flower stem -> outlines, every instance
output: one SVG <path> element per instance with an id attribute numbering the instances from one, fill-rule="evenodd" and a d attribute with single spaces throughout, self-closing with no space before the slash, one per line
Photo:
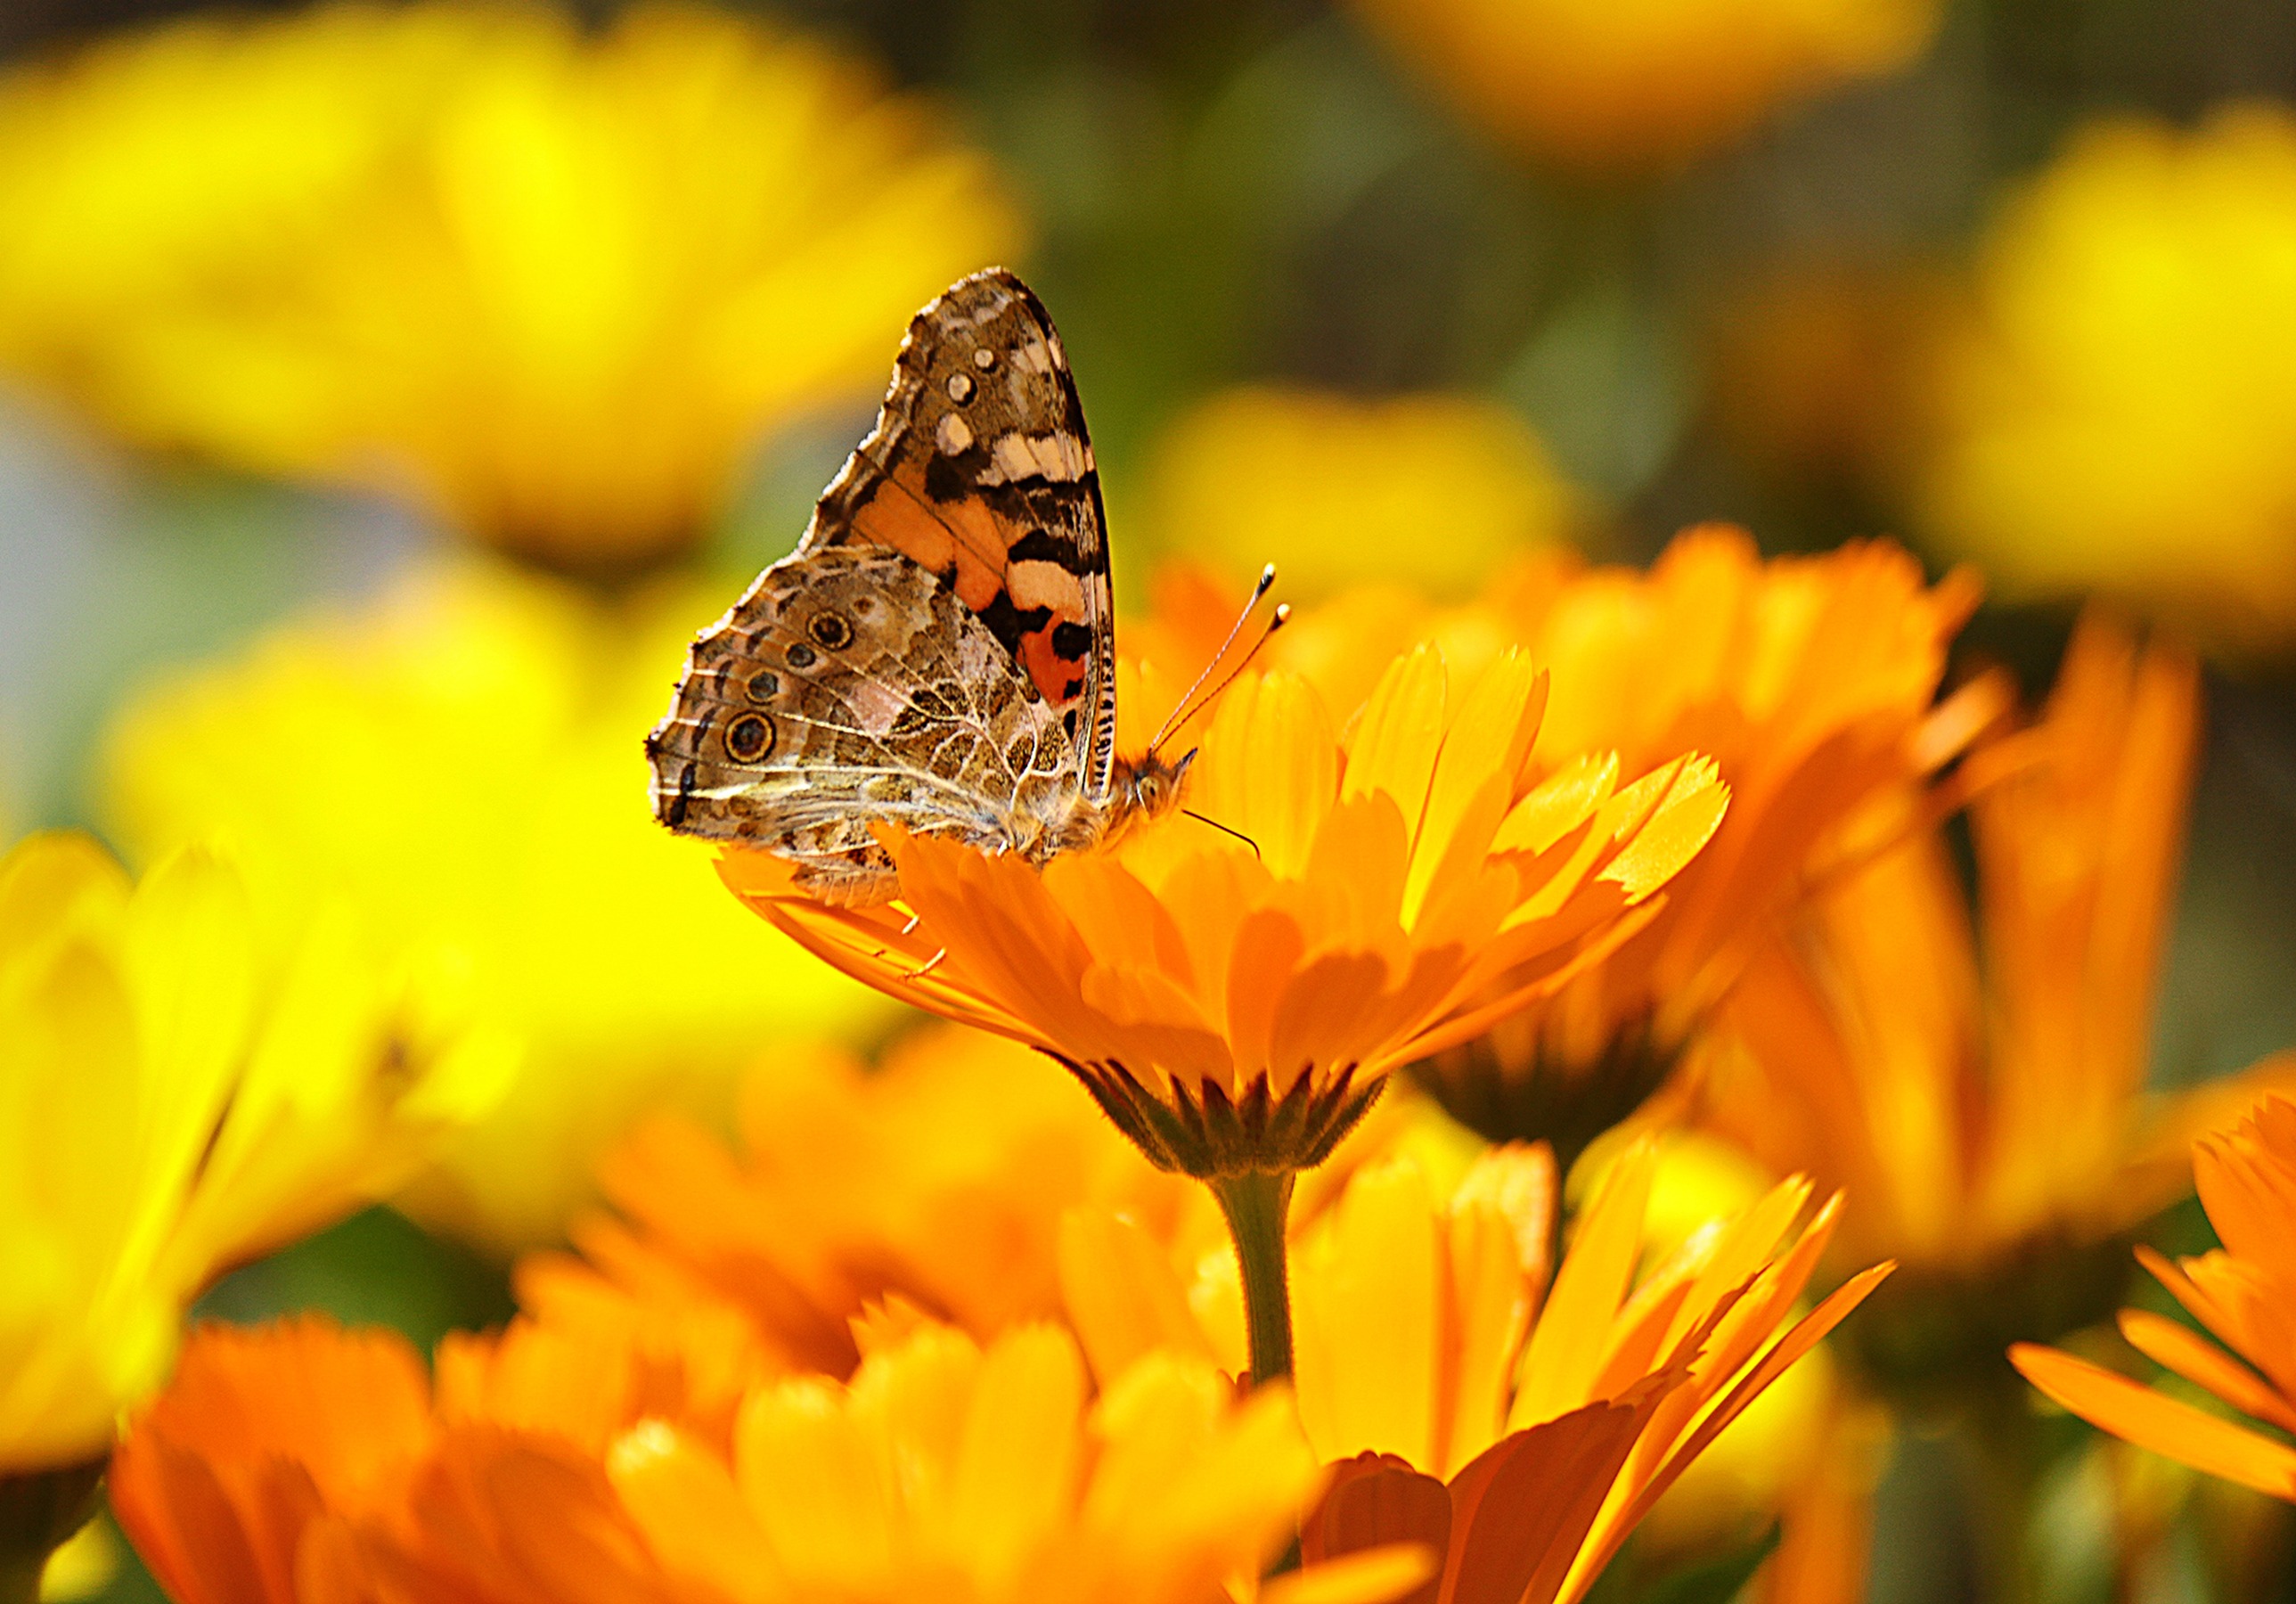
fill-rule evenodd
<path id="1" fill-rule="evenodd" d="M 1209 1180 L 1226 1220 L 1237 1259 L 1244 1296 L 1249 1338 L 1250 1382 L 1254 1387 L 1292 1376 L 1293 1353 L 1288 1286 L 1286 1219 L 1294 1183 L 1293 1171 L 1250 1172 L 1214 1177 Z"/>

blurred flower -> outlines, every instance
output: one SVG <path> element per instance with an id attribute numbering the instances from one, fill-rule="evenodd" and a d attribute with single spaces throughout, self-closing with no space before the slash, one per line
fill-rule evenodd
<path id="1" fill-rule="evenodd" d="M 720 1304 L 787 1366 L 846 1376 L 858 1360 L 854 1323 L 869 1306 L 898 1300 L 986 1339 L 1024 1320 L 1058 1314 L 1057 1242 L 1062 1211 L 1086 1202 L 1120 1209 L 1165 1236 L 1177 1235 L 1198 1190 L 1146 1168 L 1097 1110 L 1024 1047 L 975 1031 L 939 1024 L 906 1039 L 875 1068 L 824 1051 L 791 1049 L 761 1061 L 744 1083 L 738 1156 L 689 1120 L 665 1116 L 641 1128 L 605 1158 L 601 1179 L 619 1217 L 581 1221 L 573 1234 L 580 1256 L 530 1256 L 519 1269 L 521 1302 L 548 1319 L 613 1304 L 637 1320 L 660 1304 Z"/>
<path id="2" fill-rule="evenodd" d="M 2175 1159 L 2196 1128 L 2253 1090 L 2250 1080 L 2155 1098 L 2144 1091 L 2157 968 L 2170 910 L 2194 759 L 2198 682 L 2191 660 L 2091 617 L 2075 634 L 2043 718 L 1996 746 L 2005 769 L 1971 803 L 1982 951 L 1944 840 L 1924 831 L 1816 899 L 1802 922 L 1757 958 L 1720 1012 L 1702 1059 L 1702 1119 L 1778 1170 L 1807 1170 L 1851 1197 L 1842 1238 L 1847 1263 L 1884 1254 L 1905 1263 L 1842 1348 L 1866 1401 L 1966 1426 L 1975 1448 L 2004 1477 L 2030 1477 L 2038 1461 L 2017 1435 L 2026 1417 L 2001 1400 L 2012 1380 L 1998 1356 L 2013 1339 L 2054 1337 L 2098 1319 L 2120 1292 L 2125 1235 L 2176 1198 L 2182 1182 Z M 1841 1532 L 1859 1532 L 1880 1458 L 1842 1451 L 1818 1469 L 1808 1495 Z M 1854 1580 L 1864 1560 L 1843 1542 L 1824 1570 Z M 2025 1551 L 2004 1534 L 2003 1565 Z M 1803 1596 L 1840 1597 L 1841 1582 Z M 2251 1073 L 2286 1077 L 2292 1062 Z"/>
<path id="3" fill-rule="evenodd" d="M 138 440 L 257 472 L 400 489 L 479 539 L 573 568 L 622 568 L 690 547 L 719 514 L 759 434 L 804 409 L 869 393 L 884 373 L 886 333 L 949 280 L 1013 247 L 1017 221 L 980 154 L 953 144 L 931 111 L 823 46 L 709 10 L 643 5 L 597 33 L 542 7 L 432 4 L 398 8 L 340 5 L 277 21 L 191 21 L 110 42 L 0 85 L 0 359 Z"/>
<path id="4" fill-rule="evenodd" d="M 1369 402 L 1316 391 L 1246 387 L 1215 396 L 1174 424 L 1156 446 L 1142 509 L 1166 547 L 1223 568 L 1246 563 L 1242 583 L 1272 561 L 1295 601 L 1371 580 L 1414 586 L 1443 597 L 1464 598 L 1507 556 L 1566 538 L 1574 522 L 1573 495 L 1521 415 L 1495 401 L 1463 395 L 1423 394 Z"/>
<path id="5" fill-rule="evenodd" d="M 1602 174 L 1635 176 L 1677 167 L 1744 136 L 1780 106 L 1813 96 L 1845 81 L 1896 71 L 1924 50 L 1937 26 L 1939 9 L 1933 0 L 1650 0 L 1623 7 L 1594 0 L 1357 0 L 1357 7 L 1397 53 L 1420 70 L 1467 115 L 1502 140 L 1538 158 Z"/>
<path id="6" fill-rule="evenodd" d="M 1792 260 L 1736 292 L 1712 322 L 1709 341 L 1714 424 L 1735 457 L 1775 489 L 1808 496 L 1852 499 L 1852 506 L 1899 506 L 1927 432 L 1925 382 L 1939 330 L 1947 325 L 1951 303 L 1944 276 L 1921 262 Z"/>
<path id="7" fill-rule="evenodd" d="M 609 1344 L 570 1342 L 558 1333 L 550 1386 L 517 1386 L 515 1377 L 534 1368 L 496 1347 L 490 1338 L 454 1338 L 442 1353 L 435 1388 L 418 1355 L 393 1332 L 345 1331 L 319 1315 L 249 1330 L 204 1327 L 187 1345 L 173 1384 L 126 1435 L 113 1462 L 110 1494 L 122 1528 L 176 1604 L 295 1604 L 316 1597 L 408 1603 L 433 1598 L 510 1602 L 668 1596 L 603 1473 L 603 1457 L 614 1440 L 679 1402 L 685 1376 Z M 654 1588 L 601 1592 L 600 1583 L 617 1570 L 645 1570 Z M 516 1350 L 537 1340 L 516 1326 L 498 1348 Z"/>
<path id="8" fill-rule="evenodd" d="M 2194 756 L 2199 682 L 2191 660 L 2164 645 L 2142 649 L 2117 627 L 2092 616 L 2076 632 L 2041 720 L 2014 737 L 2020 764 L 1972 802 L 1983 957 L 1943 841 L 1925 834 L 1818 898 L 1808 927 L 1775 944 L 1756 961 L 1722 1013 L 1705 1118 L 1777 1170 L 1807 1169 L 1856 1198 L 1844 1238 L 1857 1254 L 1889 1253 L 1919 1271 L 1981 1277 L 2038 1240 L 2105 1241 L 2172 1201 L 2182 1185 L 2177 1155 L 2198 1123 L 2243 1092 L 2215 1085 L 2177 1098 L 2149 1099 L 2144 1089 L 2158 967 L 2172 906 Z"/>
<path id="9" fill-rule="evenodd" d="M 27 839 L 0 865 L 0 1254 L 9 1267 L 0 1304 L 0 1476 L 99 1459 L 111 1444 L 116 1415 L 165 1378 L 186 1307 L 216 1275 L 331 1222 L 398 1182 L 444 1131 L 484 1106 L 508 1068 L 498 1042 L 407 994 L 389 968 L 369 960 L 338 909 L 323 909 L 274 941 L 258 929 L 238 874 L 226 860 L 197 850 L 168 854 L 136 885 L 84 836 L 52 834 Z"/>
<path id="10" fill-rule="evenodd" d="M 2136 1250 L 2146 1267 L 2192 1315 L 2233 1353 L 2227 1354 L 2173 1320 L 2135 1309 L 2121 1312 L 2119 1328 L 2133 1347 L 2233 1410 L 2281 1433 L 2296 1432 L 2296 1102 L 2276 1094 L 2264 1098 L 2234 1125 L 2201 1137 L 2192 1156 L 2196 1189 L 2224 1248 L 2172 1264 L 2147 1248 Z M 2021 1344 L 2011 1350 L 2012 1361 L 2038 1388 L 2066 1408 L 2114 1435 L 2194 1468 L 2296 1503 L 2296 1452 L 2282 1438 L 2223 1419 L 2058 1351 Z"/>
<path id="11" fill-rule="evenodd" d="M 1795 1231 L 1810 1194 L 1799 1181 L 1776 1188 L 1743 1213 L 1700 1231 L 1636 1281 L 1657 1153 L 1645 1142 L 1622 1156 L 1597 1190 L 1551 1288 L 1546 1281 L 1554 1170 L 1544 1149 L 1506 1147 L 1486 1153 L 1444 1197 L 1420 1164 L 1403 1158 L 1366 1168 L 1300 1244 L 1294 1259 L 1300 1417 L 1318 1459 L 1341 1463 L 1333 1488 L 1303 1528 L 1303 1551 L 1312 1559 L 1414 1539 L 1447 1556 L 1442 1599 L 1577 1600 L 1664 1492 L 1724 1428 L 1869 1292 L 1886 1270 L 1862 1274 L 1790 1328 L 1785 1324 L 1832 1233 L 1834 1203 Z M 1190 1298 L 1135 1225 L 1108 1217 L 1078 1222 L 1095 1246 L 1064 1260 L 1070 1310 L 1096 1370 L 1119 1368 L 1146 1351 L 1209 1352 L 1217 1337 L 1186 1317 Z"/>
<path id="12" fill-rule="evenodd" d="M 1882 543 L 1851 544 L 1824 556 L 1762 559 L 1742 531 L 1711 526 L 1681 535 L 1647 573 L 1547 558 L 1516 570 L 1475 605 L 1431 618 L 1391 592 L 1364 590 L 1304 614 L 1275 644 L 1274 655 L 1316 681 L 1334 707 L 1352 707 L 1368 687 L 1365 660 L 1388 639 L 1432 635 L 1464 673 L 1513 646 L 1551 671 L 1553 692 L 1529 772 L 1551 789 L 1595 771 L 1583 753 L 1614 753 L 1617 772 L 1639 773 L 1685 748 L 1710 755 L 1731 794 L 1729 809 L 1710 843 L 1672 880 L 1652 917 L 1591 972 L 1436 1060 L 1425 1078 L 1456 1115 L 1491 1137 L 1549 1139 L 1567 1167 L 1593 1138 L 1629 1114 L 1668 1077 L 1684 1044 L 1762 939 L 1814 882 L 1858 850 L 1875 809 L 1895 809 L 1995 715 L 2001 692 L 1990 679 L 1934 704 L 1949 641 L 1974 604 L 1974 585 L 1958 574 L 1931 588 L 1906 553 Z"/>
<path id="13" fill-rule="evenodd" d="M 1979 317 L 1941 359 L 1937 404 L 1942 437 L 1926 472 L 1924 521 L 1940 543 L 1980 557 L 2013 596 L 2107 590 L 2136 605 L 2168 613 L 2231 647 L 2284 646 L 2296 630 L 2296 114 L 2262 104 L 2227 110 L 2193 133 L 2133 120 L 2092 126 L 2000 219 L 1979 264 Z"/>
<path id="14" fill-rule="evenodd" d="M 443 1353 L 435 1389 L 403 1340 L 308 1318 L 253 1332 L 209 1327 L 188 1347 L 176 1384 L 139 1421 L 119 1453 L 112 1485 L 122 1526 L 178 1604 L 286 1604 L 317 1596 L 399 1604 L 439 1598 L 523 1604 L 629 1600 L 678 1604 L 832 1596 L 858 1603 L 948 1596 L 1206 1604 L 1279 1542 L 1315 1475 L 1281 1391 L 1238 1407 L 1215 1372 L 1168 1359 L 1149 1362 L 1095 1402 L 1070 1339 L 1050 1327 L 1022 1327 L 984 1346 L 947 1328 L 918 1324 L 871 1353 L 849 1386 L 816 1376 L 753 1384 L 723 1428 L 696 1427 L 659 1370 L 633 1369 L 609 1346 L 565 1351 L 545 1386 L 500 1386 L 501 1355 L 484 1339 L 461 1339 L 475 1354 Z M 1391 1554 L 1317 1597 L 1373 1604 L 1415 1579 L 1410 1554 Z"/>
<path id="15" fill-rule="evenodd" d="M 647 815 L 642 732 L 681 659 L 690 596 L 611 605 L 493 564 L 472 563 L 414 575 L 390 596 L 356 610 L 325 610 L 276 629 L 236 660 L 165 679 L 127 706 L 108 734 L 100 793 L 115 835 L 145 860 L 189 837 L 226 839 L 241 857 L 260 918 L 289 923 L 316 898 L 339 897 L 409 965 L 417 993 L 468 1013 L 523 1049 L 517 1082 L 494 1114 L 456 1135 L 409 1201 L 422 1216 L 499 1251 L 556 1237 L 590 1187 L 594 1161 L 640 1111 L 668 1098 L 722 1106 L 736 1072 L 767 1044 L 850 1025 L 872 1011 L 868 998 L 741 917 L 698 870 L 698 849 L 661 831 Z"/>
<path id="16" fill-rule="evenodd" d="M 1452 691 L 1441 654 L 1426 647 L 1393 660 L 1342 742 L 1321 696 L 1289 675 L 1237 683 L 1221 703 L 1193 770 L 1190 806 L 1228 829 L 1176 814 L 1135 832 L 1114 851 L 1060 857 L 1044 870 L 923 836 L 898 840 L 903 899 L 884 908 L 827 908 L 789 888 L 781 860 L 729 851 L 720 870 L 735 892 L 824 959 L 898 997 L 1036 1046 L 1066 1063 L 1117 1122 L 1159 1164 L 1203 1176 L 1308 1167 L 1321 1159 L 1391 1068 L 1464 1035 L 1557 983 L 1623 934 L 1632 909 L 1699 851 L 1726 799 L 1703 760 L 1677 758 L 1620 788 L 1618 764 L 1584 759 L 1541 786 L 1525 777 L 1546 698 L 1544 679 L 1518 654 L 1496 659 L 1463 695 Z"/>

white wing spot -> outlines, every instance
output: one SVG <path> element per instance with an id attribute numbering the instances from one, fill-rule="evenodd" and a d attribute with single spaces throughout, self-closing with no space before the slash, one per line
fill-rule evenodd
<path id="1" fill-rule="evenodd" d="M 961 405 L 970 400 L 975 391 L 974 382 L 970 375 L 960 373 L 950 375 L 946 383 L 947 392 L 952 401 Z"/>
<path id="2" fill-rule="evenodd" d="M 1008 483 L 1037 475 L 1054 482 L 1074 482 L 1093 466 L 1088 451 L 1075 437 L 1062 431 L 1034 437 L 1015 432 L 997 436 L 992 449 L 992 463 L 978 477 L 982 484 Z"/>
<path id="3" fill-rule="evenodd" d="M 953 413 L 943 415 L 937 426 L 935 438 L 938 448 L 944 456 L 956 456 L 971 448 L 974 440 L 972 432 L 961 416 Z"/>

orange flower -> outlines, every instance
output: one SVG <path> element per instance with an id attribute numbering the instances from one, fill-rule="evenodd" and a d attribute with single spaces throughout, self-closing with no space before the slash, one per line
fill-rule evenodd
<path id="1" fill-rule="evenodd" d="M 1494 1139 L 1551 1139 L 1566 1166 L 1594 1136 L 1625 1116 L 1665 1079 L 1687 1038 L 1733 981 L 1758 940 L 1855 841 L 1878 806 L 1900 807 L 1906 792 L 1957 753 L 1999 708 L 1998 687 L 1988 679 L 1936 706 L 1948 646 L 1975 602 L 1975 586 L 1961 574 L 1928 588 L 1914 558 L 1886 543 L 1853 544 L 1822 556 L 1763 559 L 1743 531 L 1710 526 L 1685 532 L 1647 573 L 1611 567 L 1581 571 L 1559 557 L 1521 569 L 1479 605 L 1428 620 L 1390 595 L 1365 592 L 1303 619 L 1276 644 L 1281 662 L 1306 671 L 1341 708 L 1363 694 L 1363 638 L 1430 632 L 1466 665 L 1517 644 L 1552 672 L 1554 691 L 1529 774 L 1552 786 L 1588 752 L 1615 751 L 1621 772 L 1642 772 L 1685 748 L 1710 754 L 1732 799 L 1713 840 L 1673 878 L 1654 916 L 1601 964 L 1434 1065 L 1427 1080 L 1454 1114 Z"/>
<path id="2" fill-rule="evenodd" d="M 2135 1309 L 2121 1312 L 2119 1328 L 2136 1349 L 2236 1411 L 2281 1432 L 2296 1432 L 2296 1101 L 2270 1094 L 2232 1127 L 2202 1137 L 2194 1147 L 2194 1177 L 2203 1205 L 2224 1248 L 2173 1264 L 2142 1246 L 2137 1256 L 2187 1311 L 2233 1352 L 2229 1356 L 2172 1320 Z M 2011 1350 L 2011 1361 L 2040 1390 L 2077 1415 L 2144 1448 L 2281 1499 L 2296 1503 L 2296 1451 L 2279 1439 L 2226 1420 L 2058 1351 L 2021 1344 Z"/>
<path id="3" fill-rule="evenodd" d="M 906 1039 L 874 1069 L 829 1050 L 786 1049 L 758 1067 L 743 1090 L 739 1156 L 689 1119 L 665 1117 L 640 1129 L 604 1161 L 602 1183 L 621 1216 L 579 1222 L 573 1235 L 581 1256 L 532 1254 L 517 1272 L 521 1303 L 542 1316 L 587 1324 L 615 1317 L 643 1326 L 665 1299 L 684 1312 L 708 1306 L 743 1323 L 783 1365 L 847 1376 L 859 1359 L 851 1323 L 870 1303 L 898 1298 L 985 1339 L 1018 1322 L 1057 1312 L 1056 1232 L 1062 1210 L 1087 1201 L 1119 1207 L 1166 1230 L 1196 1201 L 1193 1187 L 1144 1169 L 1115 1131 L 1025 1048 L 977 1032 L 939 1024 Z"/>
<path id="4" fill-rule="evenodd" d="M 442 1351 L 435 1395 L 414 1353 L 399 1338 L 308 1318 L 254 1332 L 210 1326 L 189 1344 L 176 1384 L 137 1423 L 114 1460 L 112 1495 L 121 1523 L 177 1604 L 299 1604 L 313 1598 L 386 1604 L 695 1604 L 831 1596 L 859 1604 L 941 1597 L 1138 1604 L 1210 1604 L 1232 1577 L 1249 1582 L 1315 1487 L 1315 1470 L 1280 1390 L 1242 1405 L 1209 1367 L 1160 1358 L 1093 1401 L 1071 1339 L 1050 1327 L 1021 1327 L 984 1348 L 945 1326 L 887 1327 L 849 1386 L 803 1377 L 750 1387 L 721 1426 L 697 1420 L 685 1378 L 581 1333 L 520 1327 L 502 1340 L 460 1339 Z M 1407 1550 L 1304 1574 L 1294 1585 L 1331 1604 L 1374 1604 L 1416 1582 L 1427 1561 Z"/>
<path id="5" fill-rule="evenodd" d="M 255 1330 L 209 1325 L 193 1336 L 171 1386 L 136 1420 L 114 1456 L 108 1478 L 114 1513 L 176 1604 L 299 1604 L 315 1597 L 405 1604 L 430 1600 L 553 1601 L 599 1598 L 584 1573 L 606 1555 L 636 1567 L 644 1550 L 606 1482 L 602 1456 L 641 1419 L 679 1419 L 692 1432 L 726 1442 L 743 1389 L 766 1372 L 738 1331 L 694 1320 L 676 1327 L 673 1344 L 521 1320 L 496 1337 L 452 1336 L 440 1346 L 435 1387 L 413 1349 L 393 1332 L 347 1330 L 313 1314 Z"/>
<path id="6" fill-rule="evenodd" d="M 2090 617 L 2077 630 L 2043 717 L 1989 755 L 2006 769 L 1970 807 L 1980 903 L 1976 928 L 1945 841 L 1922 835 L 1818 897 L 1800 926 L 1759 954 L 1724 1008 L 1702 1057 L 1702 1120 L 1778 1170 L 1806 1170 L 1852 1198 L 1842 1242 L 1849 1261 L 1889 1254 L 1907 1266 L 1857 1328 L 1848 1352 L 1869 1402 L 1921 1411 L 2012 1383 L 1998 1356 L 2015 1339 L 2051 1337 L 2102 1316 L 2126 1282 L 2120 1241 L 2180 1189 L 2176 1153 L 2252 1080 L 2158 1098 L 2144 1090 L 2152 1008 L 2194 761 L 2198 679 L 2191 659 Z M 1809 1495 L 1850 1532 L 1880 1468 L 1873 1455 L 1835 1459 Z M 2004 1475 L 2030 1475 L 2011 1418 L 1994 1409 L 1976 1449 L 2002 1455 Z M 1834 1592 L 1813 1582 L 1808 1596 L 1835 1596 L 1864 1566 L 1863 1553 L 1831 1543 Z"/>
<path id="7" fill-rule="evenodd" d="M 1605 1176 L 1550 1289 L 1546 1271 L 1554 1171 L 1545 1149 L 1508 1147 L 1488 1151 L 1444 1199 L 1418 1163 L 1403 1158 L 1363 1170 L 1332 1209 L 1300 1242 L 1294 1263 L 1300 1417 L 1318 1459 L 1345 1463 L 1302 1536 L 1310 1559 L 1414 1539 L 1447 1556 L 1446 1573 L 1414 1599 L 1541 1604 L 1580 1598 L 1637 1522 L 1713 1437 L 1866 1296 L 1888 1267 L 1857 1276 L 1798 1323 L 1785 1325 L 1833 1232 L 1838 1198 L 1795 1231 L 1810 1196 L 1806 1182 L 1785 1182 L 1741 1215 L 1704 1230 L 1635 1284 L 1657 1152 L 1647 1141 L 1633 1147 Z M 1077 1217 L 1063 1265 L 1071 1312 L 1097 1370 L 1117 1369 L 1157 1348 L 1216 1353 L 1223 1339 L 1192 1312 L 1208 1301 L 1182 1288 L 1139 1226 L 1106 1215 Z"/>
<path id="8" fill-rule="evenodd" d="M 2043 719 L 2014 739 L 2018 767 L 1972 803 L 1984 963 L 1943 841 L 1919 838 L 1818 900 L 1808 927 L 1761 955 L 1726 1009 L 1709 1073 L 1707 1120 L 1778 1170 L 1802 1169 L 1847 1189 L 1857 1204 L 1848 1228 L 1857 1253 L 1896 1254 L 1922 1271 L 1979 1278 L 2038 1242 L 2103 1242 L 2174 1200 L 2189 1135 L 2250 1091 L 2212 1088 L 2180 1099 L 2148 1099 L 2144 1089 L 2157 973 L 2173 896 L 2194 758 L 2199 681 L 2189 656 L 2162 646 L 2143 651 L 2120 629 L 2092 617 L 2076 633 Z"/>
<path id="9" fill-rule="evenodd" d="M 1622 787 L 1620 764 L 1598 755 L 1557 764 L 1541 785 L 1529 761 L 1546 698 L 1545 679 L 1520 654 L 1500 656 L 1461 695 L 1438 651 L 1422 647 L 1391 662 L 1344 737 L 1324 698 L 1285 674 L 1238 683 L 1222 702 L 1195 762 L 1188 805 L 1225 829 L 1177 813 L 1133 833 L 1113 851 L 1062 857 L 1044 870 L 934 839 L 889 835 L 901 875 L 902 898 L 886 908 L 827 908 L 791 890 L 782 860 L 735 851 L 720 860 L 727 884 L 780 927 L 846 973 L 952 1017 L 1043 1049 L 1071 1068 L 1122 1129 L 1160 1164 L 1203 1176 L 1285 1171 L 1315 1164 L 1369 1102 L 1388 1070 L 1477 1032 L 1599 958 L 1647 917 L 1638 907 L 1694 856 L 1723 812 L 1726 794 L 1702 759 L 1676 758 Z"/>
<path id="10" fill-rule="evenodd" d="M 1250 1582 L 1281 1549 L 1318 1477 L 1282 1389 L 1242 1402 L 1210 1365 L 1153 1354 L 1094 1399 L 1073 1338 L 1053 1326 L 1021 1326 L 984 1346 L 947 1328 L 926 1326 L 869 1354 L 849 1385 L 801 1377 L 755 1394 L 743 1412 L 730 1460 L 669 1429 L 643 1428 L 626 1438 L 610 1462 L 614 1482 L 668 1570 L 716 1597 L 753 1604 L 829 1598 L 890 1603 L 923 1599 L 1206 1604 Z M 1371 1600 L 1392 1598 L 1423 1575 L 1425 1559 L 1407 1551 L 1285 1579 L 1259 1596 Z"/>

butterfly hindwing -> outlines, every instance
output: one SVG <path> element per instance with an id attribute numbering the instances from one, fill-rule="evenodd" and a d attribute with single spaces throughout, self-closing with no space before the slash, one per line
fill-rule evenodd
<path id="1" fill-rule="evenodd" d="M 656 815 L 680 832 L 767 848 L 798 862 L 800 883 L 832 900 L 868 902 L 891 893 L 894 867 L 871 828 L 880 819 L 991 847 L 1027 839 L 1066 813 L 1075 795 L 1076 763 L 1059 714 L 1017 670 L 1003 644 L 932 574 L 899 552 L 855 546 L 799 553 L 767 570 L 733 609 L 694 643 L 672 711 L 650 740 Z"/>
<path id="2" fill-rule="evenodd" d="M 1106 799 L 1115 741 L 1113 614 L 1101 489 L 1079 399 L 1059 337 L 1038 299 L 1011 273 L 991 269 L 962 281 L 916 315 L 900 348 L 891 384 L 875 425 L 820 499 L 799 552 L 860 545 L 898 551 L 939 578 L 1011 655 L 1057 716 L 1080 763 L 1079 785 L 1089 800 Z"/>

